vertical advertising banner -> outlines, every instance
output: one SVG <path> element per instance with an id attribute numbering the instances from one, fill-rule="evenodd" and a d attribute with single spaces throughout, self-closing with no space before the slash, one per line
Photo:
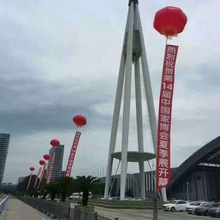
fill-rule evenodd
<path id="1" fill-rule="evenodd" d="M 66 177 L 70 177 L 71 176 L 71 172 L 75 157 L 77 148 L 81 134 L 81 133 L 77 131 L 74 138 L 72 146 L 70 153 L 69 158 L 66 169 Z"/>
<path id="2" fill-rule="evenodd" d="M 156 188 L 159 189 L 164 188 L 170 181 L 171 174 L 170 173 L 170 136 L 171 126 L 172 106 L 173 92 L 174 88 L 175 70 L 175 66 L 178 49 L 178 46 L 172 45 L 166 45 L 164 60 L 162 76 L 161 89 L 160 93 L 159 106 L 158 124 L 157 147 L 157 155 Z"/>
<path id="3" fill-rule="evenodd" d="M 29 178 L 28 184 L 26 190 L 28 190 L 31 182 L 32 176 L 32 172 Z"/>
<path id="4" fill-rule="evenodd" d="M 34 185 L 34 189 L 36 187 L 40 173 L 41 173 L 41 166 L 38 171 L 38 173 L 36 177 L 36 178 Z"/>
<path id="5" fill-rule="evenodd" d="M 38 182 L 37 190 L 39 188 L 41 183 L 44 176 L 44 175 L 46 168 L 46 162 L 43 166 L 42 171 L 40 177 L 39 184 Z"/>
<path id="6" fill-rule="evenodd" d="M 53 152 L 50 162 L 50 167 L 49 168 L 47 180 L 46 184 L 49 184 L 51 179 L 53 169 L 55 160 L 55 152 Z"/>

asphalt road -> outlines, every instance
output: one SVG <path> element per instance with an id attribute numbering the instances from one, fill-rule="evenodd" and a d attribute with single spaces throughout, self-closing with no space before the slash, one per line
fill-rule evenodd
<path id="1" fill-rule="evenodd" d="M 1 215 L 0 216 L 0 220 L 51 220 L 51 219 L 35 209 L 32 208 L 28 205 L 24 203 L 17 199 L 13 198 L 9 198 L 9 199 Z"/>
<path id="2" fill-rule="evenodd" d="M 105 217 L 110 218 L 113 220 L 115 220 L 116 216 L 118 219 L 119 220 L 152 220 L 153 218 L 153 212 L 152 210 L 136 209 L 109 209 L 98 207 L 96 207 L 95 210 L 96 210 L 98 214 L 100 214 Z M 189 214 L 186 212 L 166 212 L 162 210 L 159 210 L 158 213 L 158 220 L 205 220 L 209 220 L 214 219 L 212 217 L 202 216 L 193 215 Z"/>
<path id="3" fill-rule="evenodd" d="M 47 217 L 47 216 L 26 204 L 14 198 L 10 198 L 8 201 L 6 206 L 4 210 L 0 216 L 0 220 L 51 220 L 51 218 Z M 153 218 L 153 212 L 152 210 L 140 209 L 110 209 L 98 207 L 95 207 L 95 211 L 99 214 L 105 217 L 110 218 L 114 220 L 118 217 L 118 220 L 152 220 Z M 191 220 L 209 220 L 214 219 L 212 217 L 191 215 L 185 212 L 166 212 L 162 210 L 158 210 L 158 220 L 186 220 L 184 219 Z"/>

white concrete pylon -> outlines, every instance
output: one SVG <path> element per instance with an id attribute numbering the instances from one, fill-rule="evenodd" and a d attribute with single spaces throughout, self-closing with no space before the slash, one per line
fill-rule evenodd
<path id="1" fill-rule="evenodd" d="M 104 199 L 108 199 L 111 178 L 113 159 L 113 155 L 115 152 L 115 148 L 117 136 L 121 104 L 123 95 L 122 141 L 120 161 L 121 160 L 120 196 L 120 200 L 123 200 L 125 196 L 127 171 L 128 155 L 130 111 L 131 93 L 131 88 L 132 68 L 134 64 L 135 89 L 137 130 L 138 149 L 138 153 L 143 155 L 137 159 L 140 171 L 141 191 L 141 199 L 145 200 L 145 184 L 144 161 L 152 159 L 152 155 L 148 154 L 144 152 L 143 129 L 142 104 L 141 87 L 141 77 L 140 64 L 141 64 L 144 83 L 145 95 L 150 122 L 150 126 L 153 142 L 155 154 L 156 154 L 157 140 L 157 126 L 150 78 L 145 47 L 143 34 L 138 6 L 138 0 L 129 0 L 129 8 L 123 43 L 119 73 L 116 93 L 115 102 L 112 125 L 110 142 L 108 160 L 106 178 Z M 166 192 L 163 188 L 162 193 L 163 201 L 166 201 Z M 130 158 L 133 155 L 131 151 Z"/>

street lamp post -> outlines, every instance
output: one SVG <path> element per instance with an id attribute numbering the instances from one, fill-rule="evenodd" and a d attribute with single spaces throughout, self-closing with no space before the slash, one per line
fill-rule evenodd
<path id="1" fill-rule="evenodd" d="M 190 182 L 186 181 L 186 187 L 187 197 L 187 201 L 189 201 L 189 183 Z"/>

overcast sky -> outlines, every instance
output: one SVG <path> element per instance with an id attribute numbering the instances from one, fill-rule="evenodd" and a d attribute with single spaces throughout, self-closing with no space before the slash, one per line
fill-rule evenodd
<path id="1" fill-rule="evenodd" d="M 128 0 L 101 0 L 85 1 L 67 0 L 63 1 L 57 0 L 8 0 L 0 2 L 0 89 L 0 132 L 10 133 L 11 137 L 5 172 L 4 182 L 16 182 L 18 177 L 29 174 L 29 167 L 33 165 L 38 169 L 38 162 L 50 148 L 49 142 L 53 138 L 57 138 L 65 147 L 63 170 L 65 170 L 68 156 L 76 128 L 72 121 L 72 117 L 78 113 L 87 116 L 88 124 L 81 129 L 82 134 L 72 172 L 73 176 L 83 174 L 106 166 L 108 153 L 111 125 L 122 43 L 128 7 Z M 168 43 L 179 45 L 179 51 L 176 67 L 176 76 L 173 107 L 172 142 L 172 166 L 178 166 L 190 155 L 206 143 L 219 135 L 220 113 L 220 61 L 219 30 L 220 16 L 219 12 L 220 0 L 181 1 L 171 0 L 140 0 L 140 10 L 153 89 L 156 112 L 157 114 L 161 77 L 161 72 L 164 52 L 165 38 L 153 29 L 153 21 L 156 11 L 168 5 L 180 7 L 188 17 L 188 23 L 183 33 Z M 129 150 L 137 150 L 137 143 L 134 122 L 135 111 L 132 105 Z M 147 113 L 145 115 L 145 150 L 153 152 L 152 142 L 150 136 Z M 137 166 L 130 163 L 128 172 L 137 172 Z M 116 149 L 120 150 L 120 133 Z M 134 99 L 134 90 L 131 95 Z M 145 106 L 147 101 L 142 101 Z"/>

